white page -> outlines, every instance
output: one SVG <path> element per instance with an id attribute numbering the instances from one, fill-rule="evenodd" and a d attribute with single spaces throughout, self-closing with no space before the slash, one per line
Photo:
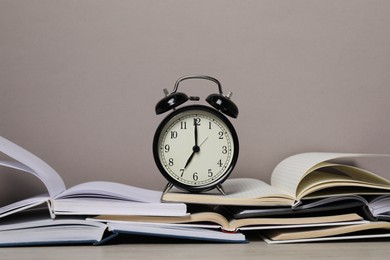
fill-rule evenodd
<path id="1" fill-rule="evenodd" d="M 58 173 L 46 163 L 36 156 L 19 146 L 0 136 L 0 151 L 20 163 L 7 163 L 3 161 L 1 165 L 12 168 L 15 168 L 33 174 L 37 177 L 43 182 L 47 189 L 51 197 L 53 197 L 58 194 L 65 190 L 65 185 L 62 179 Z"/>
<path id="2" fill-rule="evenodd" d="M 27 222 L 23 223 L 24 227 L 20 229 L 2 230 L 0 232 L 0 243 L 2 246 L 7 245 L 15 246 L 16 245 L 34 245 L 38 244 L 47 245 L 54 243 L 56 244 L 85 242 L 88 243 L 101 241 L 102 238 L 106 229 L 106 225 L 97 225 L 97 223 L 88 223 L 87 221 L 75 220 L 49 220 L 45 221 L 39 221 L 28 223 Z"/>
<path id="3" fill-rule="evenodd" d="M 296 197 L 296 190 L 300 181 L 308 172 L 311 168 L 319 163 L 336 159 L 347 158 L 369 157 L 388 156 L 390 155 L 359 154 L 345 153 L 330 153 L 314 152 L 312 153 L 304 153 L 291 156 L 287 158 L 278 164 L 275 168 L 271 176 L 271 185 L 277 188 L 284 190 L 290 194 Z"/>
<path id="4" fill-rule="evenodd" d="M 100 222 L 94 221 L 89 221 L 81 218 L 71 217 L 64 219 L 52 219 L 48 217 L 41 215 L 37 214 L 37 215 L 32 214 L 25 218 L 11 219 L 5 222 L 0 225 L 0 231 L 15 230 L 19 230 L 32 228 L 47 227 L 53 227 L 69 225 L 78 226 L 85 226 L 100 227 L 105 228 L 106 226 L 105 224 Z"/>
<path id="5" fill-rule="evenodd" d="M 161 198 L 162 192 L 158 191 L 140 188 L 119 183 L 111 182 L 94 181 L 80 184 L 70 188 L 62 193 L 53 200 L 54 213 L 59 215 L 72 214 L 99 215 L 103 214 L 108 215 L 149 215 L 158 216 L 162 215 L 173 216 L 182 216 L 187 214 L 187 208 L 185 203 L 161 203 Z"/>
<path id="6" fill-rule="evenodd" d="M 125 200 L 138 202 L 153 203 L 160 203 L 162 192 L 146 189 L 136 187 L 119 183 L 111 182 L 94 181 L 92 182 L 88 182 L 76 185 L 68 189 L 54 199 L 79 198 L 107 198 Z"/>
<path id="7" fill-rule="evenodd" d="M 247 178 L 240 178 L 234 179 L 229 179 L 223 184 L 223 188 L 224 188 L 227 195 L 221 195 L 221 197 L 234 198 L 259 198 L 271 196 L 277 196 L 275 197 L 287 195 L 283 190 L 279 190 L 260 180 Z"/>
<path id="8" fill-rule="evenodd" d="M 68 198 L 66 199 L 58 199 L 52 201 L 55 215 L 136 215 L 159 216 L 183 216 L 187 215 L 186 203 L 148 203 L 119 200 L 88 198 L 85 199 L 81 198 Z"/>
<path id="9" fill-rule="evenodd" d="M 374 199 L 368 204 L 369 206 L 370 211 L 372 212 L 373 216 L 377 217 L 382 216 L 390 216 L 390 196 L 388 195 L 382 195 L 384 196 L 380 196 Z"/>
<path id="10" fill-rule="evenodd" d="M 181 194 L 185 194 L 192 197 L 197 198 L 202 198 L 206 199 L 216 197 L 220 197 L 221 203 L 226 199 L 253 199 L 267 197 L 271 196 L 274 197 L 289 197 L 289 195 L 284 191 L 276 188 L 268 184 L 261 180 L 249 178 L 234 178 L 230 179 L 227 179 L 222 185 L 226 195 L 222 195 L 218 190 L 214 189 L 206 192 L 200 193 L 189 193 L 186 191 L 181 190 L 175 187 L 168 193 L 166 195 L 168 198 L 168 195 Z"/>
<path id="11" fill-rule="evenodd" d="M 174 187 L 168 192 L 163 195 L 162 200 L 169 202 L 176 202 L 195 203 L 219 205 L 291 205 L 295 200 L 285 192 L 274 187 L 260 180 L 249 178 L 237 178 L 235 179 L 228 179 L 222 185 L 226 195 L 223 195 L 216 189 L 201 193 L 190 193 Z"/>
<path id="12" fill-rule="evenodd" d="M 245 237 L 242 233 L 231 233 L 223 232 L 218 230 L 198 228 L 178 226 L 170 226 L 158 224 L 152 225 L 133 222 L 108 222 L 109 230 L 114 232 L 135 234 L 152 235 L 166 237 L 171 237 L 192 239 L 203 240 L 233 242 L 245 242 L 247 241 Z"/>
<path id="13" fill-rule="evenodd" d="M 45 203 L 49 200 L 49 196 L 50 195 L 46 194 L 45 195 L 41 195 L 33 197 L 13 203 L 0 208 L 0 218 L 2 218 L 8 215 L 18 212 L 41 205 Z"/>
<path id="14" fill-rule="evenodd" d="M 202 223 L 200 224 L 195 222 L 193 223 L 168 223 L 148 222 L 137 221 L 117 220 L 106 219 L 98 218 L 100 219 L 90 218 L 86 218 L 86 220 L 91 221 L 95 221 L 105 223 L 122 223 L 130 225 L 132 224 L 150 226 L 156 226 L 156 223 L 158 226 L 165 227 L 174 227 L 195 228 L 201 228 L 212 229 L 216 229 L 220 230 L 221 229 L 221 225 L 208 223 Z"/>

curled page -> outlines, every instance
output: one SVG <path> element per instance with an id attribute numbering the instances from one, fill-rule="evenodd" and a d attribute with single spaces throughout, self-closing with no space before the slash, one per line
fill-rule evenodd
<path id="1" fill-rule="evenodd" d="M 48 191 L 50 196 L 53 197 L 57 195 L 65 190 L 65 185 L 62 179 L 58 173 L 51 167 L 46 163 L 36 156 L 23 148 L 0 136 L 0 151 L 6 155 L 14 159 L 16 161 L 0 161 L 0 165 L 7 167 L 16 169 L 32 174 L 40 179 L 46 187 Z"/>
<path id="2" fill-rule="evenodd" d="M 343 153 L 335 153 L 315 152 L 310 153 L 303 153 L 294 155 L 287 158 L 280 162 L 275 168 L 271 176 L 271 185 L 275 187 L 286 191 L 290 194 L 297 196 L 297 188 L 303 178 L 316 166 L 321 163 L 326 162 L 337 159 L 342 159 L 349 158 L 354 159 L 364 157 L 390 157 L 390 154 L 365 154 Z"/>

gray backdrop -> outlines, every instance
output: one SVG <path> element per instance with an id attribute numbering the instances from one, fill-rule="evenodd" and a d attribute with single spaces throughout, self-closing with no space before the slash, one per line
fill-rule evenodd
<path id="1" fill-rule="evenodd" d="M 154 114 L 154 106 L 163 96 L 163 87 L 171 91 L 175 82 L 179 77 L 190 74 L 206 74 L 220 79 L 225 92 L 233 91 L 233 100 L 241 110 L 238 118 L 231 120 L 238 132 L 240 140 L 240 158 L 232 177 L 253 177 L 269 181 L 272 170 L 281 159 L 298 152 L 317 151 L 389 153 L 390 125 L 389 115 L 390 107 L 390 1 L 242 1 L 183 1 L 179 0 L 159 1 L 71 1 L 38 0 L 34 1 L 0 1 L 0 135 L 24 147 L 43 159 L 59 172 L 68 187 L 81 182 L 93 180 L 115 181 L 147 188 L 162 189 L 166 182 L 159 173 L 153 161 L 151 145 L 155 129 L 164 116 Z M 2 169 L 0 177 L 1 201 L 45 191 L 40 182 L 26 175 Z M 185 81 L 181 86 L 181 91 L 202 97 L 202 105 L 206 96 L 217 91 L 216 85 L 205 81 Z"/>

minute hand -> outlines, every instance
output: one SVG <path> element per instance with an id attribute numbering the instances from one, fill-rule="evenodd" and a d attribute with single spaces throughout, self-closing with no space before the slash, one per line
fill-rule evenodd
<path id="1" fill-rule="evenodd" d="M 195 144 L 192 149 L 193 151 L 187 161 L 184 167 L 184 169 L 186 168 L 191 161 L 193 157 L 195 154 L 196 153 L 200 151 L 200 147 L 198 145 L 198 136 L 197 121 L 195 117 L 193 122 L 194 126 L 194 132 Z"/>
<path id="2" fill-rule="evenodd" d="M 198 146 L 198 131 L 197 124 L 198 126 L 197 121 L 194 117 L 194 130 L 195 142 L 195 146 Z"/>

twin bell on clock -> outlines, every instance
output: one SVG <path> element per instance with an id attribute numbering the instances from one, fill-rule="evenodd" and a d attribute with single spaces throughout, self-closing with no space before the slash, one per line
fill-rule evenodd
<path id="1" fill-rule="evenodd" d="M 173 186 L 189 192 L 197 193 L 206 191 L 216 188 L 225 195 L 222 184 L 229 176 L 236 164 L 238 158 L 239 148 L 238 136 L 233 126 L 225 115 L 235 118 L 238 116 L 238 107 L 230 100 L 231 94 L 224 95 L 219 81 L 213 77 L 201 75 L 190 75 L 178 79 L 171 94 L 164 88 L 165 97 L 157 103 L 155 108 L 156 114 L 160 114 L 171 111 L 158 126 L 153 139 L 153 154 L 155 162 L 159 170 L 168 181 L 164 192 L 169 191 Z M 180 82 L 190 79 L 199 79 L 212 81 L 217 85 L 219 93 L 210 95 L 205 99 L 210 106 L 194 104 L 177 108 L 188 100 L 199 101 L 199 97 L 192 96 L 188 97 L 184 92 L 177 92 Z"/>

